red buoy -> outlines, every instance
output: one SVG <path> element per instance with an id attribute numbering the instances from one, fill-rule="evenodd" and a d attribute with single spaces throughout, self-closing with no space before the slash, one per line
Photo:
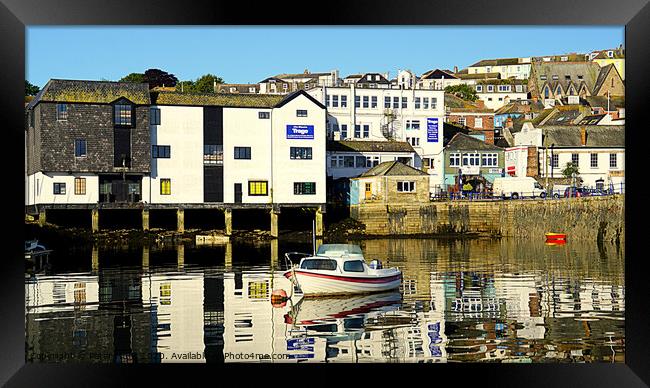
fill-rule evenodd
<path id="1" fill-rule="evenodd" d="M 274 290 L 271 295 L 271 302 L 272 306 L 277 308 L 286 306 L 286 303 L 288 299 L 286 291 L 282 289 L 277 289 L 279 290 Z"/>

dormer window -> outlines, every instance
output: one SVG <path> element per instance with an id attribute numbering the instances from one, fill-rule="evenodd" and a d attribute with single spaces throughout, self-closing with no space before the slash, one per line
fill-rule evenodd
<path id="1" fill-rule="evenodd" d="M 565 75 L 565 80 L 569 81 L 570 79 L 571 81 L 571 76 L 569 75 Z"/>
<path id="2" fill-rule="evenodd" d="M 547 80 L 547 76 L 545 75 L 541 75 L 540 78 L 542 80 Z"/>
<path id="3" fill-rule="evenodd" d="M 579 75 L 577 76 L 578 80 L 583 80 L 583 76 L 581 75 Z"/>
<path id="4" fill-rule="evenodd" d="M 133 109 L 131 105 L 122 103 L 123 104 L 116 104 L 114 107 L 114 124 L 121 126 L 132 126 L 132 109 Z"/>
<path id="5" fill-rule="evenodd" d="M 554 80 L 558 80 L 559 79 L 558 75 L 553 75 L 552 78 Z"/>
<path id="6" fill-rule="evenodd" d="M 607 53 L 610 58 L 614 57 L 613 56 L 613 51 L 608 51 Z"/>
<path id="7" fill-rule="evenodd" d="M 476 91 L 478 92 L 482 92 L 482 85 L 477 85 L 476 87 Z"/>

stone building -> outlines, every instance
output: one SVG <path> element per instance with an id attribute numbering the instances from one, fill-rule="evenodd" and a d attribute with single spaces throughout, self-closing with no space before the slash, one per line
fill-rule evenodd
<path id="1" fill-rule="evenodd" d="M 356 178 L 351 178 L 350 191 L 350 205 L 357 205 L 367 203 L 384 203 L 393 205 L 403 203 L 429 203 L 429 175 L 425 172 L 406 165 L 397 161 L 391 162 L 384 162 L 370 169 Z"/>
<path id="2" fill-rule="evenodd" d="M 479 186 L 485 188 L 493 183 L 495 177 L 504 175 L 504 149 L 488 143 L 478 138 L 462 133 L 457 133 L 445 148 L 445 154 L 444 158 L 445 166 L 445 180 L 444 182 L 448 189 L 453 187 L 458 188 L 460 184 L 470 182 L 475 190 Z"/>

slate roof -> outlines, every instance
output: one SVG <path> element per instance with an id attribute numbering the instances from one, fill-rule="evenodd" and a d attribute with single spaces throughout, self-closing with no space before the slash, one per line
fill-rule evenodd
<path id="1" fill-rule="evenodd" d="M 445 79 L 457 79 L 458 77 L 448 70 L 434 69 L 436 70 L 431 70 L 427 72 L 422 75 L 421 79 L 440 79 L 444 76 Z"/>
<path id="2" fill-rule="evenodd" d="M 567 91 L 570 83 L 574 84 L 578 91 L 583 81 L 589 91 L 593 93 L 596 81 L 600 72 L 600 66 L 593 62 L 538 62 L 533 64 L 533 68 L 535 76 L 534 81 L 537 85 L 539 93 L 543 95 L 543 84 L 548 83 L 554 91 L 559 83 L 564 91 Z M 554 75 L 558 76 L 557 80 L 552 79 Z M 541 79 L 545 74 L 546 80 Z M 570 76 L 569 81 L 564 77 Z M 577 78 L 582 75 L 582 79 Z"/>
<path id="3" fill-rule="evenodd" d="M 516 65 L 520 63 L 518 58 L 502 58 L 498 59 L 492 59 L 482 60 L 474 64 L 469 66 L 470 67 L 496 66 Z"/>
<path id="4" fill-rule="evenodd" d="M 167 92 L 151 92 L 151 103 L 157 105 L 175 105 L 198 106 L 246 107 L 271 108 L 281 102 L 286 96 L 281 95 L 259 94 L 236 94 L 228 93 L 206 94 L 189 93 Z"/>
<path id="5" fill-rule="evenodd" d="M 503 151 L 503 149 L 494 145 L 487 143 L 476 138 L 462 133 L 457 133 L 446 146 L 446 150 L 452 151 L 457 150 L 461 150 L 494 151 Z"/>
<path id="6" fill-rule="evenodd" d="M 601 68 L 599 73 L 594 87 L 593 90 L 596 91 L 600 90 L 600 89 L 605 81 L 606 78 L 610 71 L 615 68 L 614 64 L 610 64 Z"/>
<path id="7" fill-rule="evenodd" d="M 40 102 L 92 103 L 105 104 L 111 103 L 121 98 L 125 98 L 138 105 L 148 105 L 150 102 L 149 85 L 145 83 L 135 83 L 102 81 L 50 79 L 46 84 L 30 103 L 26 108 L 30 109 Z"/>
<path id="8" fill-rule="evenodd" d="M 585 112 L 578 107 L 580 106 L 573 105 L 569 106 L 564 106 L 556 107 L 550 112 L 557 111 L 549 118 L 544 122 L 543 126 L 562 125 L 571 125 L 575 124 L 577 120 L 581 119 Z M 541 120 L 537 121 L 540 122 Z"/>
<path id="9" fill-rule="evenodd" d="M 415 152 L 412 146 L 408 142 L 394 141 L 364 141 L 345 140 L 341 141 L 328 141 L 327 146 L 327 151 L 346 152 Z"/>
<path id="10" fill-rule="evenodd" d="M 544 107 L 543 103 L 539 100 L 536 102 L 532 100 L 515 100 L 503 106 L 496 111 L 495 114 L 521 113 L 522 113 L 543 111 Z M 527 104 L 522 104 L 522 101 L 527 101 Z"/>
<path id="11" fill-rule="evenodd" d="M 595 125 L 603 119 L 608 114 L 599 114 L 595 115 L 589 115 L 582 118 L 578 123 L 578 125 Z"/>
<path id="12" fill-rule="evenodd" d="M 255 88 L 256 92 L 259 91 L 259 84 L 218 84 L 217 88 L 221 93 L 252 93 L 248 90 L 253 87 Z M 234 92 L 230 92 L 230 88 L 234 87 L 237 90 Z"/>
<path id="13" fill-rule="evenodd" d="M 549 126 L 545 127 L 545 131 L 548 136 L 548 144 L 557 147 L 571 147 L 569 148 L 581 147 L 581 128 L 585 127 L 587 135 L 586 147 L 601 147 L 606 148 L 613 147 L 620 148 L 625 147 L 625 130 L 624 126 L 611 126 L 607 125 L 599 126 L 574 126 Z"/>
<path id="14" fill-rule="evenodd" d="M 460 73 L 456 73 L 456 76 L 461 79 L 499 79 L 500 77 L 500 73 L 496 72 L 489 73 L 475 74 L 464 73 L 458 72 Z"/>
<path id="15" fill-rule="evenodd" d="M 588 105 L 593 108 L 597 107 L 601 107 L 606 109 L 608 105 L 607 96 L 587 96 L 585 99 Z M 610 96 L 609 102 L 610 110 L 614 110 L 617 108 L 625 108 L 625 96 Z"/>
<path id="16" fill-rule="evenodd" d="M 360 175 L 360 177 L 385 176 L 406 176 L 429 175 L 425 172 L 417 169 L 410 166 L 404 164 L 398 161 L 387 161 L 373 167 L 367 171 Z"/>

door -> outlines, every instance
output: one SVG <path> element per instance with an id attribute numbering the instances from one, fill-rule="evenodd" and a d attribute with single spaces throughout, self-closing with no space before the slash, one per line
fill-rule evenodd
<path id="1" fill-rule="evenodd" d="M 370 200 L 372 198 L 371 183 L 365 183 L 365 198 L 366 200 Z"/>
<path id="2" fill-rule="evenodd" d="M 242 184 L 240 183 L 235 183 L 234 185 L 234 189 L 235 203 L 242 203 Z"/>
<path id="3" fill-rule="evenodd" d="M 126 202 L 128 197 L 128 183 L 124 181 L 120 180 L 112 181 L 112 193 L 116 202 Z"/>

